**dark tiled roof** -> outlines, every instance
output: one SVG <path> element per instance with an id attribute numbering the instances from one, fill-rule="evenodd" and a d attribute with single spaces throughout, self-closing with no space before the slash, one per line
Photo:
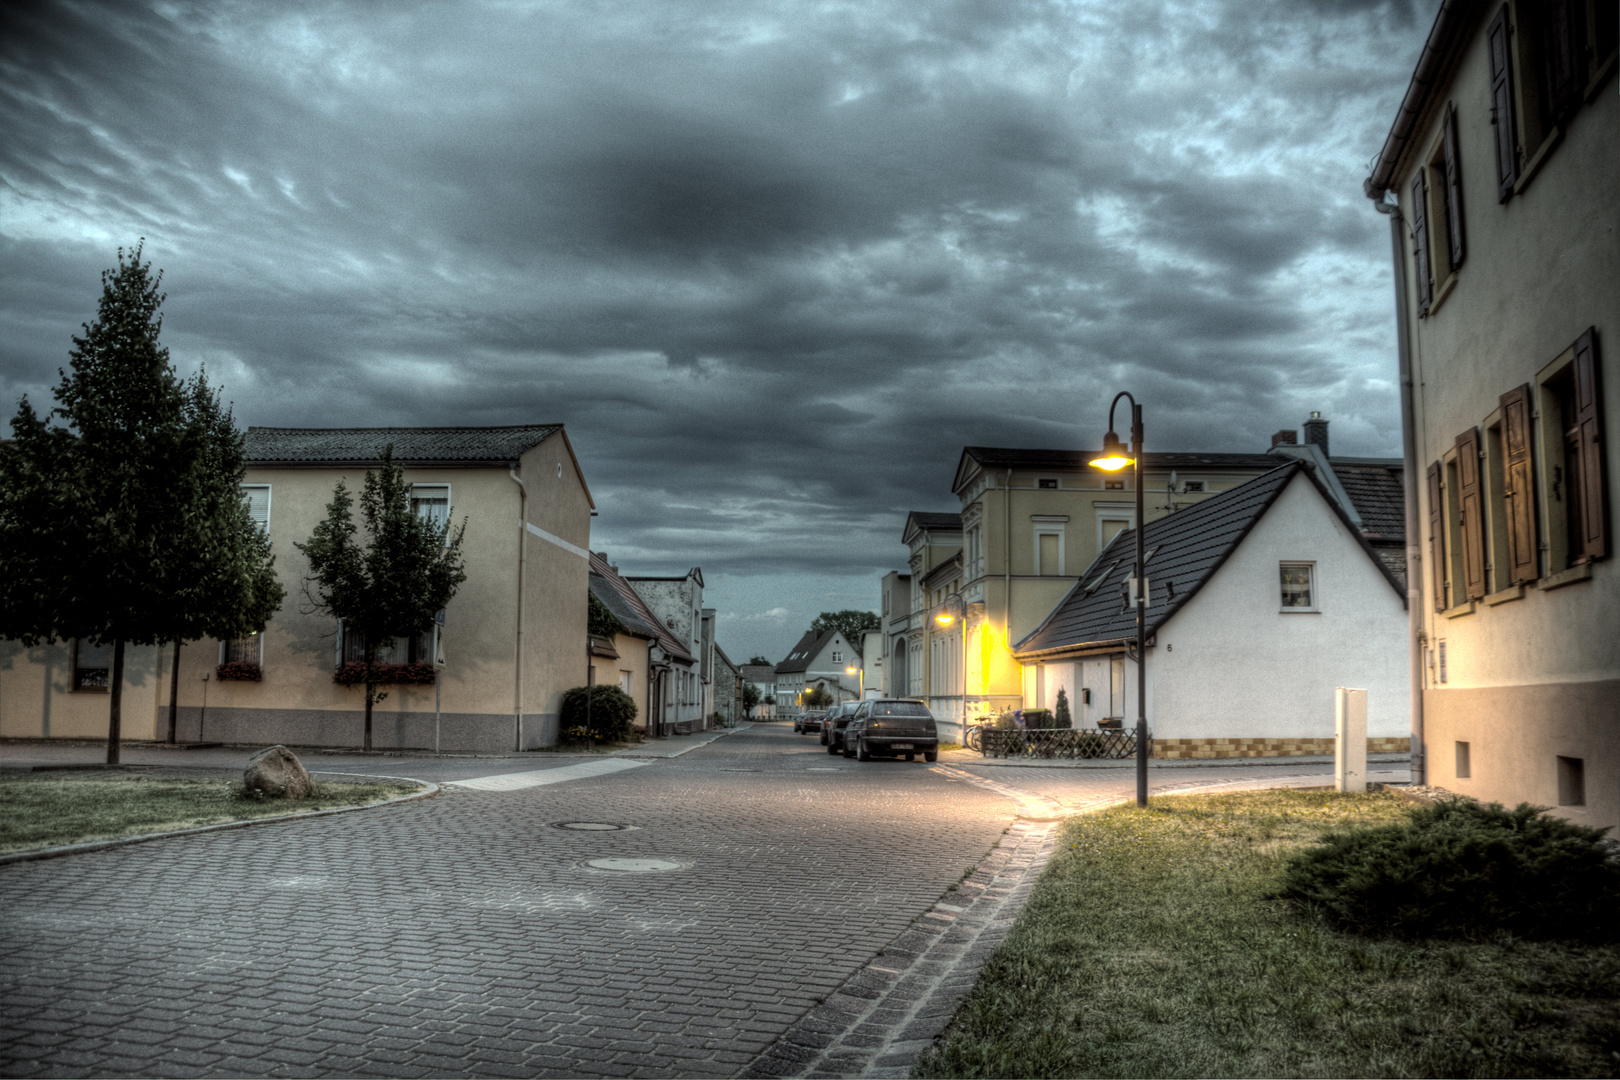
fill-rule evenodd
<path id="1" fill-rule="evenodd" d="M 563 428 L 558 424 L 505 427 L 465 428 L 364 428 L 308 429 L 249 427 L 246 438 L 247 459 L 252 463 L 375 463 L 386 445 L 392 444 L 394 460 L 403 463 L 456 462 L 508 462 L 517 460 L 523 453 Z"/>
<path id="2" fill-rule="evenodd" d="M 1369 559 L 1389 576 L 1386 566 L 1362 537 L 1349 527 L 1349 520 L 1309 468 L 1297 459 L 1176 513 L 1147 524 L 1143 544 L 1151 554 L 1145 571 L 1152 589 L 1146 627 L 1149 639 L 1210 579 L 1294 477 L 1302 474 L 1316 487 L 1326 506 L 1341 519 Z M 1077 584 L 1039 627 L 1014 647 L 1020 656 L 1093 643 L 1114 642 L 1135 637 L 1135 612 L 1123 602 L 1124 584 L 1134 571 L 1135 531 L 1127 529 L 1116 536 Z M 1404 595 L 1404 591 L 1392 577 L 1391 586 Z"/>
<path id="3" fill-rule="evenodd" d="M 912 511 L 908 516 L 908 530 L 914 524 L 917 528 L 930 529 L 960 530 L 961 526 L 961 513 L 947 513 Z"/>
<path id="4" fill-rule="evenodd" d="M 1371 539 L 1405 540 L 1405 502 L 1402 464 L 1398 461 L 1391 464 L 1368 464 L 1331 460 L 1332 468 L 1362 519 L 1364 532 Z"/>
<path id="5" fill-rule="evenodd" d="M 673 658 L 690 662 L 695 661 L 690 653 L 650 610 L 628 582 L 610 567 L 604 555 L 593 552 L 590 557 L 590 590 L 619 620 L 628 634 L 656 641 L 664 651 Z"/>
<path id="6" fill-rule="evenodd" d="M 1373 549 L 1379 560 L 1384 566 L 1393 580 L 1400 584 L 1404 593 L 1406 578 L 1406 555 L 1404 544 L 1385 544 L 1373 544 Z"/>
<path id="7" fill-rule="evenodd" d="M 807 632 L 793 648 L 786 659 L 774 666 L 777 674 L 807 671 L 809 663 L 820 651 L 827 641 L 837 631 L 831 630 L 819 632 L 812 630 Z"/>
<path id="8" fill-rule="evenodd" d="M 1099 456 L 1099 451 L 1084 452 L 1075 450 L 1009 448 L 964 446 L 964 453 L 987 468 L 1050 468 L 1079 469 L 1088 467 L 1091 460 Z M 1263 453 L 1163 452 L 1149 451 L 1144 456 L 1145 465 L 1151 469 L 1221 468 L 1244 469 L 1270 469 L 1276 467 L 1276 457 Z"/>

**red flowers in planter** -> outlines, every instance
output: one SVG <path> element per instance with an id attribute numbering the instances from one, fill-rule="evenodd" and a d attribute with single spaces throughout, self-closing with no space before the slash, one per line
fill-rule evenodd
<path id="1" fill-rule="evenodd" d="M 232 661 L 220 664 L 216 668 L 216 678 L 221 681 L 262 681 L 262 670 L 258 663 L 247 661 Z"/>
<path id="2" fill-rule="evenodd" d="M 372 666 L 373 682 L 377 684 L 419 684 L 432 685 L 436 680 L 436 670 L 431 663 L 379 663 Z M 333 682 L 347 686 L 363 685 L 366 681 L 367 664 L 363 661 L 349 661 L 334 669 Z"/>

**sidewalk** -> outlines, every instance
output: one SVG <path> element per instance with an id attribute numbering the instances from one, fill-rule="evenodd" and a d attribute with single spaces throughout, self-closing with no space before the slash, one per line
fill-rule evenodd
<path id="1" fill-rule="evenodd" d="M 938 758 L 941 763 L 982 767 L 1052 768 L 1067 769 L 1135 769 L 1135 757 L 1121 759 L 1013 758 L 984 757 L 977 751 L 963 749 L 941 751 Z M 1333 755 L 1301 755 L 1295 756 L 1227 758 L 1171 759 L 1149 758 L 1149 768 L 1154 769 L 1229 767 L 1253 767 L 1334 764 Z M 1409 754 L 1368 754 L 1367 763 L 1406 765 L 1410 761 Z"/>

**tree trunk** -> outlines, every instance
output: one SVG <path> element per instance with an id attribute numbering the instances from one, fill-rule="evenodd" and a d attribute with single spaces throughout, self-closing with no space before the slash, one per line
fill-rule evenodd
<path id="1" fill-rule="evenodd" d="M 110 689 L 109 726 L 107 761 L 110 766 L 120 764 L 121 716 L 121 696 L 125 650 L 125 643 L 121 638 L 115 641 Z"/>
<path id="2" fill-rule="evenodd" d="M 168 721 L 167 742 L 172 745 L 177 742 L 177 700 L 180 669 L 180 654 L 182 643 L 178 637 L 174 642 L 174 653 L 171 677 L 171 699 L 168 711 Z"/>

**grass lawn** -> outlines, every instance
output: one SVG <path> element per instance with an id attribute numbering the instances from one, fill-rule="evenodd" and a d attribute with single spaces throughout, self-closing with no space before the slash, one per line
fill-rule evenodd
<path id="1" fill-rule="evenodd" d="M 1271 898 L 1287 858 L 1328 829 L 1403 821 L 1408 804 L 1389 792 L 1346 797 L 1327 791 L 1268 791 L 1161 797 L 1145 812 L 1129 807 L 1075 818 L 1064 825 L 1065 849 L 1048 865 L 1027 906 L 939 1043 L 919 1063 L 913 1075 L 925 1077 L 1214 1076 L 1613 1076 L 1620 1072 L 1620 948 L 1504 939 L 1477 943 L 1372 940 L 1340 934 L 1287 902 Z"/>
<path id="2" fill-rule="evenodd" d="M 257 799 L 246 796 L 239 780 L 154 778 L 118 773 L 81 774 L 72 777 L 36 773 L 0 780 L 0 852 L 10 852 L 282 814 L 352 806 L 420 790 L 420 784 L 396 781 L 320 783 L 315 798 L 298 801 Z"/>

